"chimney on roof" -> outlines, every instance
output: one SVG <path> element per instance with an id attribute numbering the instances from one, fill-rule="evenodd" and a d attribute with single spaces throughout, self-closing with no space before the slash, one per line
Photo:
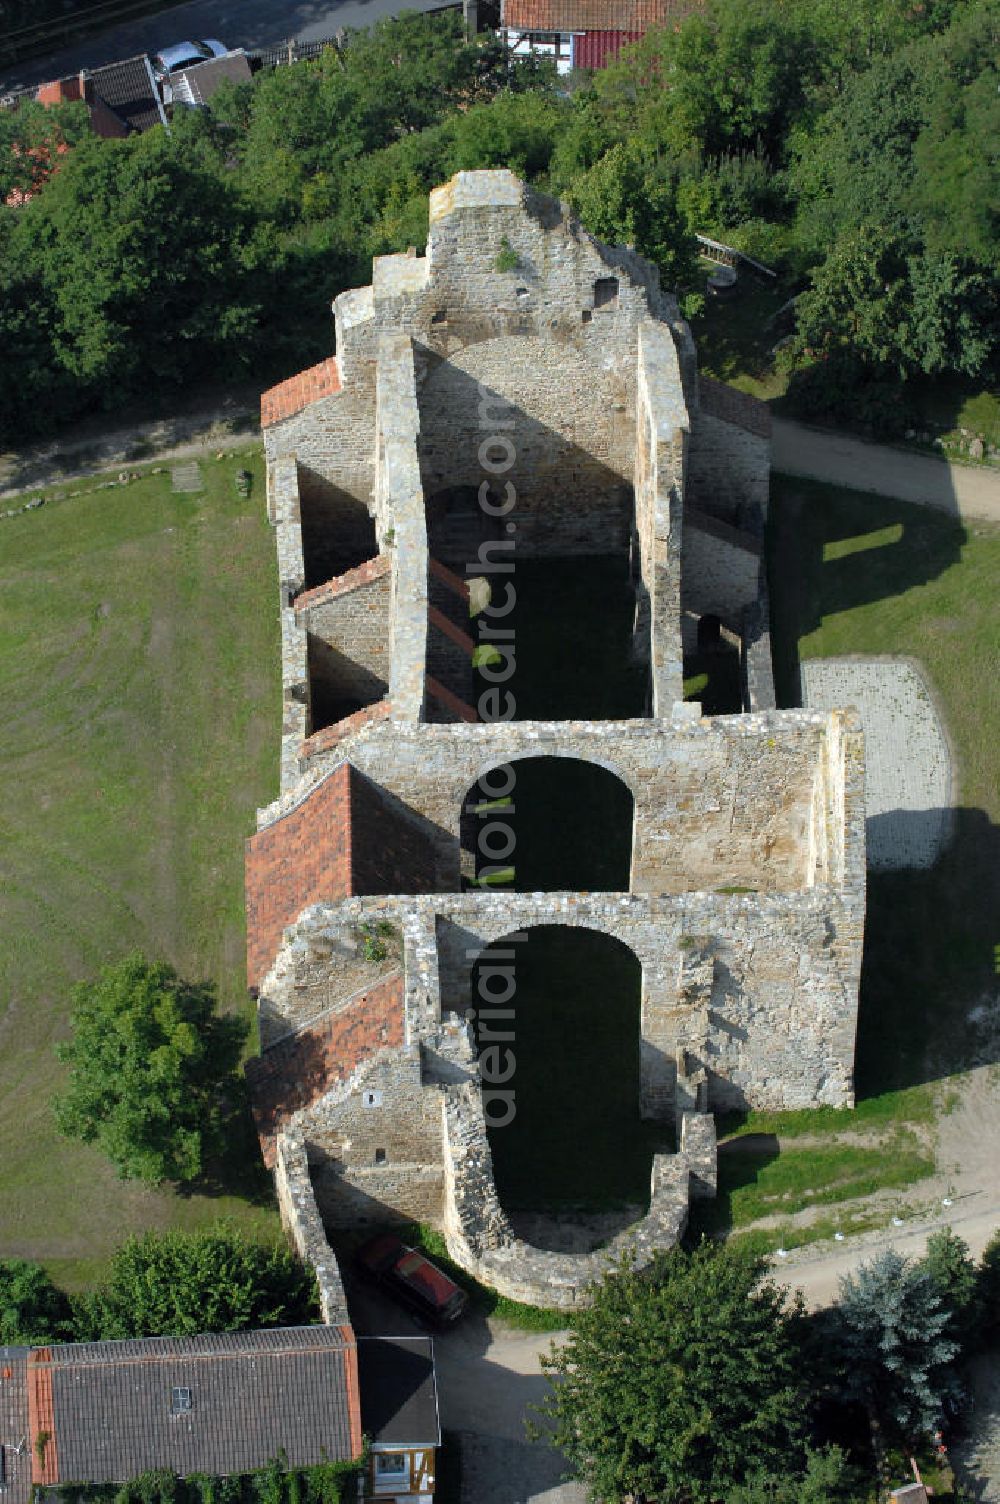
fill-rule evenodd
<path id="1" fill-rule="evenodd" d="M 79 98 L 89 104 L 93 98 L 93 85 L 91 75 L 87 69 L 81 68 L 78 76 Z"/>

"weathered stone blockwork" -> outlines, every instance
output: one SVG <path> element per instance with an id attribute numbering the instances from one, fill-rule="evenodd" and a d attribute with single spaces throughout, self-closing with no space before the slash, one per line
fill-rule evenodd
<path id="1" fill-rule="evenodd" d="M 337 357 L 265 398 L 269 514 L 277 531 L 283 634 L 282 795 L 260 818 L 248 855 L 248 949 L 266 1053 L 251 1071 L 264 1147 L 274 1157 L 283 1209 L 302 1247 L 312 1246 L 319 1216 L 331 1225 L 417 1218 L 437 1223 L 462 1266 L 514 1297 L 573 1308 L 609 1260 L 627 1248 L 641 1261 L 682 1234 L 690 1197 L 715 1194 L 714 1110 L 850 1105 L 864 914 L 863 740 L 853 714 L 774 710 L 762 551 L 768 485 L 769 415 L 754 399 L 698 377 L 691 335 L 653 267 L 630 251 L 604 246 L 507 172 L 461 173 L 431 195 L 428 254 L 377 258 L 371 285 L 335 300 Z M 653 1159 L 649 1214 L 598 1254 L 570 1258 L 531 1248 L 515 1236 L 496 1194 L 476 1058 L 464 1023 L 475 957 L 510 932 L 551 924 L 596 930 L 629 946 L 641 966 L 638 1114 L 677 1123 L 679 1152 Z M 627 559 L 635 598 L 632 657 L 648 671 L 647 717 L 626 721 L 478 721 L 469 658 L 479 630 L 468 616 L 469 576 L 505 581 L 497 561 L 590 554 Z M 462 809 L 484 774 L 521 758 L 589 760 L 616 775 L 631 793 L 635 815 L 628 893 L 462 891 Z M 682 698 L 681 617 L 692 626 L 710 613 L 741 639 L 746 715 L 705 718 Z M 309 717 L 320 643 L 334 688 L 354 665 L 356 698 L 384 697 L 319 730 Z M 305 1156 L 315 1194 L 302 1188 Z"/>

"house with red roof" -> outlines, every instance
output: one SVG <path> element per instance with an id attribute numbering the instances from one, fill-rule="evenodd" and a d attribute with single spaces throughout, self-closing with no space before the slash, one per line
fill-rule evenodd
<path id="1" fill-rule="evenodd" d="M 560 75 L 575 69 L 598 69 L 616 58 L 623 46 L 638 40 L 652 27 L 678 26 L 689 15 L 703 7 L 704 0 L 502 0 L 501 30 L 511 51 L 517 55 L 535 54 L 553 59 Z"/>

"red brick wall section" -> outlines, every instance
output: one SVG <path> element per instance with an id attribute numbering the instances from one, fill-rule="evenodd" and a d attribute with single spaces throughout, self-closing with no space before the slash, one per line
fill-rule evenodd
<path id="1" fill-rule="evenodd" d="M 339 722 L 323 728 L 304 740 L 300 748 L 300 756 L 305 759 L 328 751 L 370 722 L 387 718 L 391 715 L 392 707 L 390 701 L 386 699 L 365 707 Z"/>
<path id="2" fill-rule="evenodd" d="M 700 376 L 699 381 L 699 397 L 702 410 L 711 416 L 764 438 L 771 437 L 771 411 L 764 402 L 725 384 Z"/>
<path id="3" fill-rule="evenodd" d="M 468 584 L 441 562 L 431 557 L 429 561 L 429 573 L 439 580 L 464 602 L 468 605 L 469 597 L 469 588 Z"/>
<path id="4" fill-rule="evenodd" d="M 419 893 L 435 890 L 435 862 L 432 842 L 416 822 L 398 811 L 378 786 L 345 761 L 320 783 L 297 808 L 248 840 L 246 848 L 247 972 L 249 987 L 258 990 L 278 951 L 284 931 L 308 905 L 358 894 Z"/>
<path id="5" fill-rule="evenodd" d="M 351 891 L 356 894 L 410 894 L 432 892 L 435 888 L 435 855 L 429 836 L 414 820 L 399 812 L 376 784 L 352 767 L 350 827 Z"/>
<path id="6" fill-rule="evenodd" d="M 273 1167 L 277 1133 L 293 1113 L 312 1104 L 334 1086 L 348 1078 L 361 1063 L 383 1049 L 404 1043 L 403 977 L 397 972 L 354 997 L 344 1009 L 326 1014 L 322 1019 L 275 1045 L 262 1056 L 248 1060 L 245 1067 L 253 1113 L 266 1166 Z"/>
<path id="7" fill-rule="evenodd" d="M 294 603 L 296 610 L 301 610 L 341 596 L 378 580 L 391 571 L 391 560 L 388 555 L 381 555 L 369 560 L 326 582 L 297 596 Z"/>
<path id="8" fill-rule="evenodd" d="M 348 896 L 350 889 L 350 766 L 344 762 L 318 786 L 300 806 L 247 841 L 245 863 L 247 926 L 247 985 L 257 990 L 279 950 L 283 930 L 311 903 Z"/>
<path id="9" fill-rule="evenodd" d="M 334 356 L 294 376 L 263 393 L 261 399 L 261 427 L 266 428 L 301 411 L 315 401 L 337 394 L 342 389 L 338 361 Z"/>

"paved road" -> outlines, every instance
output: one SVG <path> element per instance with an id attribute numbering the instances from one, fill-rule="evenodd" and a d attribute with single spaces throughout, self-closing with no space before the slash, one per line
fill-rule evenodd
<path id="1" fill-rule="evenodd" d="M 1000 470 L 969 465 L 958 465 L 930 456 L 863 441 L 845 434 L 816 429 L 786 419 L 774 418 L 771 467 L 779 473 L 802 476 L 936 507 L 966 519 L 982 518 L 1000 522 Z"/>
<path id="2" fill-rule="evenodd" d="M 91 36 L 76 45 L 17 65 L 0 74 L 0 89 L 35 85 L 79 70 L 145 52 L 153 52 L 176 41 L 212 35 L 229 45 L 251 49 L 278 43 L 290 37 L 303 41 L 323 39 L 343 27 L 363 27 L 405 9 L 423 11 L 437 8 L 443 0 L 303 0 L 192 0 L 158 14 L 118 25 Z"/>

